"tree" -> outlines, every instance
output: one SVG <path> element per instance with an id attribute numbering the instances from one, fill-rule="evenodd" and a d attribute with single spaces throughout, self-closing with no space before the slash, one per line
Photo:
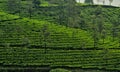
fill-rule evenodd
<path id="1" fill-rule="evenodd" d="M 118 37 L 119 41 L 118 39 L 119 45 L 120 48 L 120 13 L 118 16 L 118 25 L 119 23 L 118 30 Z M 120 6 L 119 9 L 120 11 Z"/>
<path id="2" fill-rule="evenodd" d="M 85 0 L 85 3 L 90 4 L 94 4 L 93 0 Z"/>
<path id="3" fill-rule="evenodd" d="M 40 0 L 27 0 L 26 9 L 28 16 L 31 20 L 32 16 L 33 14 L 34 16 L 34 14 L 38 9 L 41 3 Z"/>
<path id="4" fill-rule="evenodd" d="M 111 30 L 113 30 L 111 32 L 113 40 L 112 38 L 112 40 L 115 41 L 115 38 L 118 37 L 119 26 L 120 22 L 120 17 L 119 19 L 120 15 L 118 15 L 117 19 L 113 17 L 111 19 L 112 26 Z"/>
<path id="5" fill-rule="evenodd" d="M 51 0 L 48 2 L 56 4 L 56 2 L 59 8 L 58 13 L 58 14 L 56 18 L 58 23 L 61 25 L 63 25 L 71 27 L 78 27 L 79 26 L 78 21 L 79 23 L 79 17 L 77 13 L 78 13 L 77 7 L 76 4 L 76 0 Z"/>
<path id="6" fill-rule="evenodd" d="M 7 3 L 7 8 L 9 12 L 14 14 L 15 13 L 20 13 L 21 6 L 21 2 L 20 4 L 21 0 L 8 0 Z"/>
<path id="7" fill-rule="evenodd" d="M 98 29 L 96 21 L 96 16 L 94 14 L 92 17 L 92 21 L 93 25 L 92 25 L 93 37 L 92 35 L 93 39 L 94 45 L 93 44 L 94 48 L 97 48 L 98 40 L 99 39 L 98 36 Z"/>
<path id="8" fill-rule="evenodd" d="M 103 38 L 103 43 L 105 38 L 106 33 L 105 35 L 104 21 L 102 14 L 102 7 L 100 6 L 98 6 L 93 13 L 93 18 L 92 16 L 93 22 L 92 21 L 93 25 L 92 27 L 94 28 L 92 28 L 93 32 L 94 46 L 94 48 L 96 48 L 99 40 L 101 38 Z"/>
<path id="9" fill-rule="evenodd" d="M 62 1 L 65 1 L 63 0 L 45 0 L 47 1 L 51 4 L 58 4 Z"/>
<path id="10" fill-rule="evenodd" d="M 4 38 L 4 32 L 0 26 L 1 30 L 0 28 L 0 46 L 2 46 L 2 44 L 4 41 L 3 36 Z"/>
<path id="11" fill-rule="evenodd" d="M 25 8 L 27 12 L 29 18 L 31 19 L 33 14 L 35 10 L 34 10 L 32 1 L 30 0 L 28 0 Z"/>
<path id="12" fill-rule="evenodd" d="M 8 0 L 7 3 L 7 8 L 10 13 L 14 13 L 16 5 L 16 1 L 14 0 Z"/>
<path id="13" fill-rule="evenodd" d="M 103 43 L 104 45 L 104 40 L 106 36 L 106 31 L 104 23 L 105 25 L 104 21 L 105 23 L 104 18 L 102 13 L 102 11 L 103 13 L 102 8 L 101 6 L 98 6 L 94 13 L 95 13 L 95 17 L 97 30 L 98 34 L 97 32 L 98 36 L 98 39 L 103 39 Z"/>
<path id="14" fill-rule="evenodd" d="M 106 34 L 106 30 L 104 29 L 103 28 L 102 32 L 101 36 L 102 34 L 101 38 L 103 39 L 103 45 L 105 42 Z"/>
<path id="15" fill-rule="evenodd" d="M 59 7 L 58 18 L 59 19 L 57 19 L 59 24 L 61 25 L 65 24 L 66 19 L 65 14 L 65 4 L 64 6 L 65 2 L 64 0 L 59 0 L 59 4 L 58 2 Z"/>
<path id="16" fill-rule="evenodd" d="M 43 41 L 42 39 L 43 42 L 44 52 L 45 55 L 47 52 L 47 44 L 49 41 L 49 39 L 50 33 L 48 29 L 48 25 L 46 24 L 44 24 L 41 30 L 42 36 Z M 44 58 L 44 62 L 46 62 L 46 57 L 47 59 L 46 55 Z"/>
<path id="17" fill-rule="evenodd" d="M 112 30 L 112 41 L 115 41 L 116 33 L 116 27 L 117 26 L 113 25 Z"/>
<path id="18" fill-rule="evenodd" d="M 74 0 L 66 0 L 66 4 L 67 2 L 66 7 L 66 15 L 65 13 L 67 20 L 66 24 L 67 22 L 67 26 L 72 27 L 78 27 L 78 25 L 79 17 L 77 13 L 78 13 L 77 6 L 76 5 L 76 1 Z"/>
<path id="19" fill-rule="evenodd" d="M 33 5 L 34 8 L 39 8 L 40 3 L 41 4 L 40 0 L 34 0 L 32 1 Z"/>
<path id="20" fill-rule="evenodd" d="M 33 6 L 31 4 L 27 5 L 29 6 L 28 9 L 29 17 L 31 20 L 33 11 Z"/>
<path id="21" fill-rule="evenodd" d="M 21 12 L 21 0 L 18 0 L 18 5 L 17 3 L 18 10 L 19 16 Z"/>
<path id="22" fill-rule="evenodd" d="M 43 26 L 41 30 L 43 38 L 42 36 L 43 40 L 43 41 L 44 45 L 43 43 L 45 50 L 45 54 L 46 52 L 47 43 L 49 40 L 50 32 L 48 30 L 48 25 L 47 24 L 43 25 Z"/>
<path id="23" fill-rule="evenodd" d="M 119 41 L 118 39 L 119 46 L 120 48 L 120 28 L 119 26 L 118 37 Z"/>

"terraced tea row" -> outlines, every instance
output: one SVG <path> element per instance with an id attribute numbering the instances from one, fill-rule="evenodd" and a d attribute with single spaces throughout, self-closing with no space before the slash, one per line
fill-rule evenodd
<path id="1" fill-rule="evenodd" d="M 55 66 L 65 66 L 74 67 L 91 68 L 96 68 L 100 69 L 102 68 L 107 69 L 120 70 L 120 50 L 88 50 L 90 51 L 86 50 L 54 50 L 46 49 L 48 50 L 38 49 L 34 49 L 18 48 L 0 48 L 0 63 L 3 65 L 10 65 L 27 66 L 32 66 L 30 65 L 34 66 L 36 65 L 40 66 L 44 65 Z"/>
<path id="2" fill-rule="evenodd" d="M 89 48 L 94 48 L 93 39 L 91 35 L 91 34 L 86 31 L 79 29 L 75 29 L 59 25 L 55 24 L 45 21 L 40 21 L 31 19 L 23 18 L 21 19 L 17 16 L 12 15 L 4 13 L 1 12 L 1 13 L 3 20 L 1 20 L 0 25 L 0 42 L 2 46 L 7 46 L 5 45 L 14 46 L 19 46 L 28 47 L 33 46 L 38 48 L 42 47 L 57 48 L 70 48 L 74 49 Z M 111 41 L 110 38 L 105 38 L 106 42 L 103 44 L 101 39 L 98 45 L 98 48 L 115 48 L 119 48 L 119 43 L 117 41 L 112 43 L 109 41 Z M 7 18 L 9 19 L 5 19 L 8 17 L 6 15 L 10 16 Z"/>
<path id="3" fill-rule="evenodd" d="M 5 21 L 10 20 L 12 20 L 20 17 L 18 16 L 17 16 L 9 14 L 2 12 L 0 12 L 0 22 L 7 20 Z"/>
<path id="4" fill-rule="evenodd" d="M 17 20 L 16 18 L 16 20 L 12 20 L 12 17 L 11 20 L 7 21 L 3 21 L 3 19 L 0 23 L 0 33 L 1 31 L 0 38 L 1 44 L 4 45 L 8 44 L 11 45 L 24 45 L 29 44 L 29 46 L 33 45 L 35 46 L 44 47 L 46 43 L 47 48 L 48 47 L 62 47 L 66 48 L 64 47 L 77 48 L 83 47 L 85 48 L 89 47 L 93 45 L 92 43 L 93 43 L 91 36 L 85 31 L 78 29 L 69 28 L 67 27 L 54 24 L 50 23 L 46 21 L 42 21 L 32 20 L 32 19 L 30 20 L 26 18 L 21 19 Z M 3 13 L 3 17 L 7 17 L 4 15 Z M 8 16 L 11 17 L 13 16 Z M 44 31 L 45 28 L 45 33 Z"/>

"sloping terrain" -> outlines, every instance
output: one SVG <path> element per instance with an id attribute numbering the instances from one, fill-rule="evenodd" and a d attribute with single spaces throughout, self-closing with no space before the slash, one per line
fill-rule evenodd
<path id="1" fill-rule="evenodd" d="M 0 26 L 1 36 L 0 34 L 1 42 L 2 45 L 3 43 L 4 47 L 7 43 L 8 44 L 11 46 L 18 46 L 16 45 L 20 46 L 24 45 L 28 46 L 26 45 L 32 46 L 32 45 L 36 47 L 45 47 L 45 43 L 46 45 L 46 47 L 51 47 L 56 49 L 58 46 L 58 48 L 60 47 L 64 49 L 65 48 L 82 48 L 80 47 L 86 48 L 92 46 L 92 39 L 90 35 L 90 34 L 85 31 L 79 29 L 75 29 L 67 27 L 54 24 L 51 23 L 46 21 L 41 21 L 25 18 L 20 18 L 17 16 L 12 15 L 1 12 L 0 14 L 1 14 L 0 18 L 1 18 Z M 84 47 L 83 45 L 84 42 Z M 45 36 L 47 37 L 44 37 Z"/>
<path id="2" fill-rule="evenodd" d="M 107 70 L 111 72 L 119 72 L 120 70 L 120 44 L 119 31 L 120 27 L 119 22 L 119 13 L 120 9 L 116 7 L 108 6 L 95 6 L 89 5 L 77 6 L 78 8 L 77 12 L 78 11 L 77 15 L 80 17 L 78 24 L 79 27 L 75 28 L 70 27 L 65 25 L 64 19 L 62 20 L 64 24 L 59 24 L 59 16 L 62 14 L 60 9 L 59 8 L 63 6 L 59 6 L 56 4 L 58 3 L 52 4 L 50 0 L 51 5 L 50 3 L 49 5 L 49 1 L 42 0 L 42 4 L 36 10 L 31 13 L 31 17 L 29 10 L 25 6 L 30 3 L 26 1 L 28 0 L 22 0 L 22 6 L 20 14 L 18 10 L 16 13 L 17 8 L 14 12 L 7 11 L 6 2 L 9 0 L 1 0 L 0 3 L 0 71 L 4 71 L 9 72 L 9 70 L 13 71 L 24 72 L 24 69 L 21 68 L 33 68 L 33 72 L 38 68 L 50 69 L 59 68 L 63 68 L 68 69 L 66 68 L 77 69 L 91 69 L 99 71 L 100 70 L 107 72 Z M 98 28 L 102 29 L 102 25 L 104 26 L 103 33 L 103 34 L 99 32 Z M 78 72 L 80 71 L 76 71 L 74 72 Z M 55 2 L 54 0 L 53 3 Z M 96 26 L 99 25 L 101 26 Z M 14 69 L 9 69 L 12 68 Z"/>
<path id="3" fill-rule="evenodd" d="M 2 12 L 0 12 L 0 20 L 1 18 L 0 25 L 0 29 L 1 33 L 0 34 L 0 45 L 1 43 L 0 52 L 0 64 L 4 66 L 9 66 L 7 65 L 14 66 L 42 66 L 47 65 L 51 67 L 62 66 L 74 67 L 87 68 L 107 69 L 112 70 L 118 70 L 120 69 L 119 62 L 119 58 L 120 54 L 119 50 L 112 49 L 92 50 L 94 49 L 93 46 L 92 38 L 89 33 L 83 30 L 77 29 L 75 29 L 59 25 L 54 24 L 46 21 L 41 21 L 25 18 L 21 18 L 18 16 L 13 15 Z M 73 49 L 82 49 L 89 48 L 90 46 L 91 50 L 70 50 Z M 65 49 L 70 49 L 68 50 L 63 50 Z M 56 50 L 54 50 L 52 49 L 56 49 Z M 57 50 L 57 49 L 61 49 L 59 50 Z M 46 38 L 43 37 L 45 36 Z M 83 45 L 84 42 L 84 47 Z"/>
<path id="4" fill-rule="evenodd" d="M 120 50 L 57 50 L 45 49 L 47 50 L 41 49 L 29 49 L 17 47 L 18 48 L 11 47 L 13 48 L 0 48 L 0 55 L 1 59 L 0 60 L 0 64 L 4 66 L 19 66 L 17 67 L 22 66 L 20 67 L 25 66 L 26 68 L 26 66 L 30 67 L 29 66 L 33 67 L 31 66 L 40 66 L 57 67 L 63 67 L 61 66 L 66 67 L 64 66 L 69 67 L 86 68 L 92 68 L 101 69 L 116 70 L 120 70 L 120 60 L 119 62 L 120 56 Z"/>

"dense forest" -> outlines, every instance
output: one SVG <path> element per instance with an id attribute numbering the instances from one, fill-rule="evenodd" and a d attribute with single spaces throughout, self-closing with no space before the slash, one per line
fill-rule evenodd
<path id="1" fill-rule="evenodd" d="M 79 3 L 77 3 L 76 0 L 0 0 L 0 71 L 3 72 L 12 72 L 10 71 L 19 72 L 23 72 L 27 71 L 36 72 L 86 72 L 119 72 L 120 70 L 120 12 L 120 8 L 118 7 L 111 6 L 112 1 L 114 0 L 108 0 L 110 1 L 110 5 L 106 6 L 107 5 L 94 5 L 94 4 L 93 0 L 85 0 L 85 4 Z M 103 4 L 104 4 L 104 0 L 103 0 Z"/>

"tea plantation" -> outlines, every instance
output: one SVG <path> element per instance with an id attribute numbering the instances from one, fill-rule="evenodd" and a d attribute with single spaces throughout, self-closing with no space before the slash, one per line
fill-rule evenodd
<path id="1" fill-rule="evenodd" d="M 120 70 L 120 22 L 119 20 L 120 16 L 119 11 L 120 13 L 120 8 L 109 6 L 86 5 L 76 4 L 70 5 L 70 7 L 75 8 L 76 12 L 73 12 L 74 8 L 69 11 L 70 10 L 69 5 L 69 3 L 61 4 L 57 3 L 57 0 L 56 1 L 52 0 L 51 1 L 47 0 L 34 0 L 38 1 L 35 5 L 33 0 L 33 5 L 31 5 L 31 1 L 24 0 L 20 0 L 21 6 L 17 5 L 15 7 L 15 11 L 13 6 L 12 5 L 15 5 L 15 3 L 19 4 L 19 1 L 13 0 L 13 4 L 7 0 L 1 0 L 0 3 L 0 72 L 119 72 Z M 12 10 L 8 10 L 8 6 L 6 4 L 10 5 Z M 63 10 L 60 9 L 63 8 Z"/>

